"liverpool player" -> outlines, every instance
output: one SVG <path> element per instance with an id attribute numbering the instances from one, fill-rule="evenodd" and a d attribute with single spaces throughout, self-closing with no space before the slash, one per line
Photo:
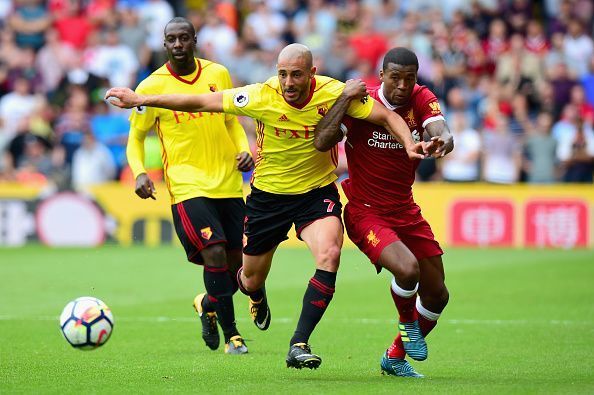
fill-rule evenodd
<path id="1" fill-rule="evenodd" d="M 299 238 L 304 241 L 313 254 L 316 270 L 305 291 L 301 313 L 296 329 L 290 341 L 286 362 L 288 367 L 301 368 L 317 368 L 321 363 L 321 358 L 312 352 L 308 342 L 311 335 L 333 297 L 343 238 L 341 215 L 342 207 L 335 183 L 336 178 L 337 150 L 333 148 L 321 153 L 313 145 L 315 126 L 342 93 L 345 84 L 334 79 L 315 75 L 311 51 L 301 44 L 291 44 L 284 48 L 278 56 L 277 75 L 266 82 L 204 95 L 138 95 L 126 88 L 111 88 L 105 97 L 112 96 L 111 103 L 119 107 L 152 106 L 180 111 L 201 112 L 222 112 L 253 117 L 256 123 L 257 137 L 257 157 L 251 192 L 247 199 L 243 269 L 238 277 L 241 290 L 249 295 L 252 318 L 257 327 L 264 331 L 270 324 L 270 311 L 264 289 L 265 280 L 270 270 L 273 256 L 279 244 L 286 239 L 289 230 L 294 224 Z M 363 88 L 363 96 L 350 102 L 343 111 L 355 119 L 366 119 L 390 129 L 395 139 L 405 147 L 403 151 L 411 158 L 424 158 L 418 151 L 422 144 L 415 144 L 403 118 L 367 97 Z"/>
<path id="2" fill-rule="evenodd" d="M 144 142 L 147 132 L 154 129 L 161 142 L 165 181 L 171 198 L 174 226 L 190 262 L 204 265 L 203 279 L 207 293 L 199 294 L 194 300 L 194 307 L 199 314 L 202 325 L 202 336 L 208 348 L 217 349 L 220 343 L 217 318 L 224 335 L 225 352 L 229 354 L 245 354 L 248 350 L 236 327 L 232 296 L 237 291 L 236 274 L 242 263 L 243 223 L 245 212 L 241 171 L 249 171 L 253 166 L 246 134 L 234 115 L 181 112 L 137 106 L 130 117 L 131 125 L 127 151 L 128 162 L 136 179 L 135 193 L 142 199 L 154 198 L 155 188 L 144 167 Z M 230 74 L 222 65 L 194 57 L 196 41 L 194 26 L 185 18 L 174 18 L 166 26 L 164 32 L 164 45 L 169 61 L 142 81 L 136 91 L 141 94 L 169 92 L 176 93 L 203 93 L 232 88 Z"/>
<path id="3" fill-rule="evenodd" d="M 427 358 L 427 347 L 424 339 L 434 327 L 448 300 L 441 249 L 412 195 L 412 187 L 418 160 L 410 161 L 402 147 L 386 130 L 368 122 L 343 116 L 352 98 L 360 98 L 358 81 L 349 81 L 342 95 L 317 127 L 315 146 L 322 151 L 328 150 L 347 133 L 346 150 L 350 177 L 341 184 L 349 201 L 345 208 L 344 218 L 348 236 L 369 258 L 379 272 L 383 267 L 393 274 L 390 292 L 399 314 L 398 333 L 392 344 L 384 354 L 381 361 L 382 372 L 398 376 L 421 377 L 405 359 L 406 354 L 417 361 Z M 369 89 L 368 94 L 388 109 L 397 113 L 404 118 L 415 141 L 421 141 L 425 132 L 430 136 L 429 151 L 435 157 L 440 157 L 453 150 L 453 138 L 448 128 L 435 95 L 425 87 L 417 84 L 418 59 L 413 52 L 404 48 L 394 48 L 385 55 L 380 73 L 381 86 Z"/>

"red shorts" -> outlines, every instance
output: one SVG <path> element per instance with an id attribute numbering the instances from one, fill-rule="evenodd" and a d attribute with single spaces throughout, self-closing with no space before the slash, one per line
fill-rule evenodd
<path id="1" fill-rule="evenodd" d="M 347 203 L 344 212 L 345 226 L 349 237 L 377 268 L 378 272 L 382 269 L 377 265 L 380 255 L 385 247 L 397 241 L 402 241 L 418 260 L 435 256 L 442 255 L 443 251 L 436 240 L 429 224 L 422 216 L 419 206 L 414 204 L 392 213 L 376 213 L 367 208 Z"/>

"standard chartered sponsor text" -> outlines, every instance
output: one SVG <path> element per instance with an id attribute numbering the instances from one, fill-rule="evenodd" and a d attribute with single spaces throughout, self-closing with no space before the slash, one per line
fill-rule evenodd
<path id="1" fill-rule="evenodd" d="M 395 141 L 393 137 L 388 133 L 381 133 L 377 131 L 373 131 L 372 137 L 368 139 L 368 145 L 372 147 L 384 149 L 401 149 L 403 148 L 401 144 Z"/>

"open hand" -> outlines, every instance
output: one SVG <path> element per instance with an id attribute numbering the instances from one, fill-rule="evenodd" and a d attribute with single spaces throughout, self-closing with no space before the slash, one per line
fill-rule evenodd
<path id="1" fill-rule="evenodd" d="M 435 158 L 440 158 L 444 156 L 448 153 L 453 149 L 453 136 L 448 133 L 441 136 L 436 136 L 432 137 L 426 147 L 426 152 L 430 155 Z"/>

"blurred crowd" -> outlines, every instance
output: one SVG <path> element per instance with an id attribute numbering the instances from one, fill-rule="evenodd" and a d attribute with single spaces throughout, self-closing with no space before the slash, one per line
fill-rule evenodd
<path id="1" fill-rule="evenodd" d="M 83 189 L 95 184 L 115 180 L 130 181 L 125 155 L 128 130 L 128 113 L 107 105 L 101 98 L 109 86 L 134 86 L 166 61 L 163 45 L 163 27 L 175 15 L 187 16 L 197 28 L 198 56 L 222 63 L 230 70 L 235 86 L 263 81 L 276 73 L 275 64 L 277 51 L 289 42 L 302 42 L 313 50 L 318 73 L 340 79 L 361 78 L 370 86 L 379 84 L 378 74 L 383 54 L 393 46 L 407 46 L 416 52 L 420 62 L 419 83 L 427 86 L 437 95 L 455 139 L 456 149 L 443 160 L 423 160 L 418 170 L 418 180 L 427 181 L 514 183 L 592 182 L 594 166 L 594 2 L 590 0 L 426 0 L 404 1 L 364 0 L 239 0 L 235 1 L 93 0 L 0 0 L 0 180 L 34 184 L 50 183 L 61 189 Z M 161 166 L 158 139 L 153 136 L 147 140 L 147 167 L 158 174 Z M 251 141 L 255 143 L 253 123 L 248 119 L 241 119 Z M 343 177 L 348 171 L 343 156 L 337 172 Z"/>

